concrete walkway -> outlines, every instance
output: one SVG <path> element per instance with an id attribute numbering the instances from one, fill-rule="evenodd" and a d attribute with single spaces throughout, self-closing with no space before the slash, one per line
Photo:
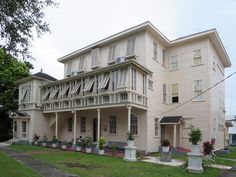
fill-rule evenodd
<path id="1" fill-rule="evenodd" d="M 37 159 L 35 159 L 30 156 L 26 154 L 14 151 L 9 148 L 10 147 L 4 146 L 0 146 L 0 150 L 4 152 L 9 156 L 13 158 L 31 168 L 38 172 L 41 175 L 45 177 L 78 177 L 78 176 L 66 173 L 59 169 L 58 169 L 51 165 L 43 162 Z"/>
<path id="2" fill-rule="evenodd" d="M 224 171 L 217 177 L 236 177 L 236 166 L 233 167 L 229 170 Z"/>

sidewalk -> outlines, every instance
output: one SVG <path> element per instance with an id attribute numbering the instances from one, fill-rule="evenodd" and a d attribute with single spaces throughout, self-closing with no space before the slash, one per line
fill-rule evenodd
<path id="1" fill-rule="evenodd" d="M 35 159 L 30 156 L 23 153 L 17 152 L 12 150 L 8 147 L 6 146 L 0 145 L 0 151 L 2 151 L 6 153 L 9 156 L 19 161 L 29 167 L 33 169 L 39 173 L 41 175 L 45 177 L 78 177 L 78 176 L 66 173 L 59 169 L 58 169 L 51 165 L 43 162 L 37 159 Z"/>

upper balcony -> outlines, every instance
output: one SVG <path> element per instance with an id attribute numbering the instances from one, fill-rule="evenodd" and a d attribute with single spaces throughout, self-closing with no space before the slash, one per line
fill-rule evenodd
<path id="1" fill-rule="evenodd" d="M 103 68 L 99 68 L 89 72 L 83 73 L 79 73 L 72 77 L 49 83 L 42 86 L 41 91 L 41 101 L 43 108 L 43 112 L 50 112 L 72 110 L 88 109 L 94 107 L 96 108 L 120 106 L 129 104 L 143 109 L 147 109 L 147 98 L 146 94 L 147 90 L 147 75 L 152 72 L 136 62 L 134 58 L 133 59 L 129 59 L 123 62 L 108 66 Z"/>

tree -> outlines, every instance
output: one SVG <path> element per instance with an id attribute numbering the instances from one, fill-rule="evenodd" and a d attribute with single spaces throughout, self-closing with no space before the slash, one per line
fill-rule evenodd
<path id="1" fill-rule="evenodd" d="M 17 110 L 18 106 L 18 89 L 15 83 L 16 81 L 28 76 L 30 74 L 29 70 L 32 69 L 32 65 L 28 62 L 24 61 L 19 61 L 11 56 L 11 55 L 4 52 L 4 50 L 0 49 L 0 141 L 5 139 L 5 137 L 8 137 L 8 133 L 11 125 L 11 121 L 9 118 L 9 114 L 7 113 Z"/>
<path id="2" fill-rule="evenodd" d="M 0 42 L 0 48 L 14 56 L 19 58 L 20 56 L 24 59 L 28 58 L 32 58 L 29 51 L 29 47 L 31 46 L 31 40 L 33 40 L 35 30 L 39 38 L 42 34 L 46 32 L 50 32 L 48 24 L 44 20 L 45 14 L 43 10 L 49 6 L 55 6 L 58 4 L 50 0 L 0 0 L 0 34 L 1 35 Z"/>

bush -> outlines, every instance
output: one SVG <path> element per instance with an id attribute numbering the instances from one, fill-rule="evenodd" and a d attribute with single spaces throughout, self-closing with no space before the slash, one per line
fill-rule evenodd
<path id="1" fill-rule="evenodd" d="M 128 132 L 127 135 L 127 140 L 133 141 L 134 139 L 132 132 Z"/>
<path id="2" fill-rule="evenodd" d="M 200 129 L 199 128 L 195 128 L 192 124 L 190 127 L 191 128 L 191 132 L 187 135 L 189 135 L 189 140 L 193 145 L 197 145 L 198 142 L 202 140 L 202 133 Z"/>
<path id="3" fill-rule="evenodd" d="M 91 148 L 92 144 L 92 137 L 88 136 L 86 137 L 85 137 L 84 141 L 86 148 Z"/>
<path id="4" fill-rule="evenodd" d="M 105 143 L 105 138 L 104 137 L 100 137 L 99 140 L 99 149 L 102 150 L 104 149 L 104 145 L 106 142 Z"/>
<path id="5" fill-rule="evenodd" d="M 203 149 L 204 155 L 208 155 L 212 154 L 212 152 L 214 148 L 214 146 L 212 142 L 207 141 L 203 143 Z"/>
<path id="6" fill-rule="evenodd" d="M 113 157 L 116 153 L 116 145 L 113 143 L 111 146 L 112 152 Z"/>
<path id="7" fill-rule="evenodd" d="M 52 141 L 54 143 L 58 143 L 58 138 L 57 140 L 56 136 L 53 136 Z"/>
<path id="8" fill-rule="evenodd" d="M 40 136 L 36 134 L 35 134 L 33 139 L 35 142 L 39 140 Z"/>
<path id="9" fill-rule="evenodd" d="M 44 135 L 42 141 L 45 142 L 48 140 L 48 139 L 46 135 Z"/>
<path id="10" fill-rule="evenodd" d="M 162 142 L 162 146 L 170 146 L 170 141 L 166 139 L 163 139 Z"/>

